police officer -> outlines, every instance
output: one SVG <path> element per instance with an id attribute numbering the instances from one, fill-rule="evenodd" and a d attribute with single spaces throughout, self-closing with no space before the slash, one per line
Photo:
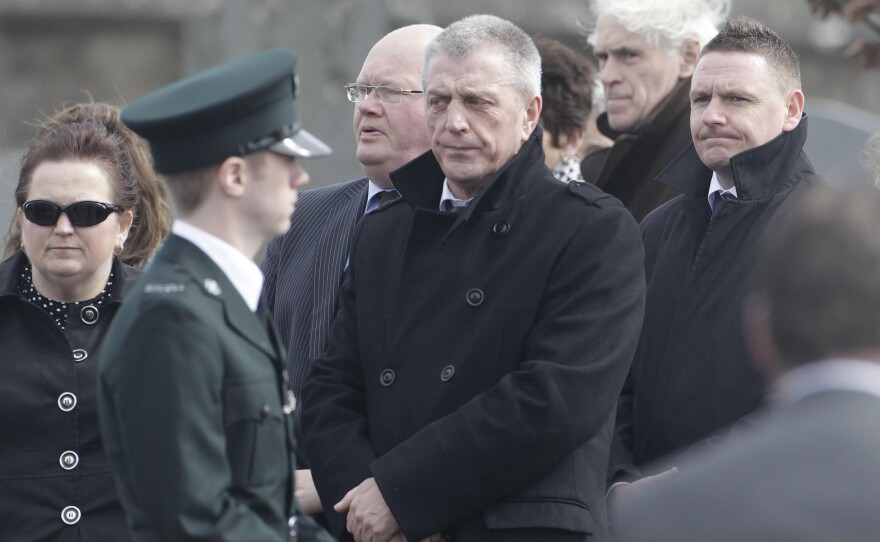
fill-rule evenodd
<path id="1" fill-rule="evenodd" d="M 269 238 L 287 231 L 299 188 L 309 180 L 298 158 L 329 155 L 331 149 L 299 126 L 295 112 L 295 55 L 285 51 L 268 51 L 227 63 L 150 93 L 123 109 L 122 121 L 149 141 L 157 171 L 163 175 L 178 214 L 169 237 L 109 330 L 99 369 L 99 403 L 101 428 L 134 539 L 147 541 L 210 540 L 282 541 L 294 538 L 293 521 L 293 444 L 289 422 L 295 399 L 287 390 L 283 349 L 259 306 L 263 276 L 252 259 Z M 299 530 L 299 540 L 330 540 L 326 532 Z"/>

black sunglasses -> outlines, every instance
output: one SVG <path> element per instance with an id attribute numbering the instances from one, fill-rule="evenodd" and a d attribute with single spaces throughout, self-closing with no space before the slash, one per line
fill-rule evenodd
<path id="1" fill-rule="evenodd" d="M 54 226 L 62 213 L 66 213 L 72 225 L 79 227 L 86 227 L 95 225 L 105 221 L 111 213 L 125 211 L 122 207 L 116 205 L 92 201 L 80 201 L 62 207 L 52 202 L 44 200 L 32 200 L 24 203 L 22 207 L 25 217 L 32 223 L 43 226 Z"/>

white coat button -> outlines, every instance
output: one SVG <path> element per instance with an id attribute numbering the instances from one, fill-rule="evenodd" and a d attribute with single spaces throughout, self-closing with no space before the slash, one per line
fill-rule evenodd
<path id="1" fill-rule="evenodd" d="M 77 402 L 77 398 L 74 394 L 69 392 L 65 392 L 60 395 L 57 402 L 60 409 L 65 412 L 69 412 L 75 408 Z"/>
<path id="2" fill-rule="evenodd" d="M 82 349 L 76 349 L 72 351 L 74 362 L 81 362 L 85 360 L 88 356 L 87 350 Z"/>
<path id="3" fill-rule="evenodd" d="M 74 525 L 80 520 L 81 516 L 81 512 L 77 507 L 73 506 L 68 506 L 61 511 L 61 517 L 64 523 L 68 525 Z"/>
<path id="4" fill-rule="evenodd" d="M 79 460 L 78 456 L 75 452 L 71 451 L 66 451 L 60 455 L 59 461 L 62 468 L 66 470 L 71 470 L 77 466 Z"/>

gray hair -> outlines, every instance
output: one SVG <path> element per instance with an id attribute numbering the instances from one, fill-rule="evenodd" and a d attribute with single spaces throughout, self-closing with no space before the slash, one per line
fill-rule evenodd
<path id="1" fill-rule="evenodd" d="M 592 7 L 595 22 L 601 15 L 611 16 L 630 32 L 641 36 L 650 44 L 663 49 L 670 53 L 678 51 L 685 42 L 692 39 L 697 40 L 700 48 L 717 34 L 719 26 L 725 21 L 730 10 L 730 0 L 593 0 Z M 595 23 L 587 40 L 594 48 L 597 40 Z"/>
<path id="2" fill-rule="evenodd" d="M 524 104 L 528 104 L 533 97 L 541 95 L 541 60 L 540 55 L 530 36 L 517 26 L 511 22 L 493 15 L 471 15 L 451 24 L 429 43 L 425 51 L 425 69 L 423 73 L 423 87 L 426 83 L 425 78 L 430 62 L 435 55 L 442 53 L 454 59 L 463 59 L 479 48 L 488 45 L 495 45 L 499 47 L 504 58 L 513 83 Z"/>

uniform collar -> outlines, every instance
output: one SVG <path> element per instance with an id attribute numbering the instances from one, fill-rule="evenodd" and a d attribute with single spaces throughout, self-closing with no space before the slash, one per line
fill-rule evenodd
<path id="1" fill-rule="evenodd" d="M 172 224 L 172 233 L 189 241 L 200 249 L 221 269 L 252 311 L 256 311 L 260 298 L 264 277 L 258 266 L 238 250 L 222 240 L 197 227 L 178 219 Z"/>

